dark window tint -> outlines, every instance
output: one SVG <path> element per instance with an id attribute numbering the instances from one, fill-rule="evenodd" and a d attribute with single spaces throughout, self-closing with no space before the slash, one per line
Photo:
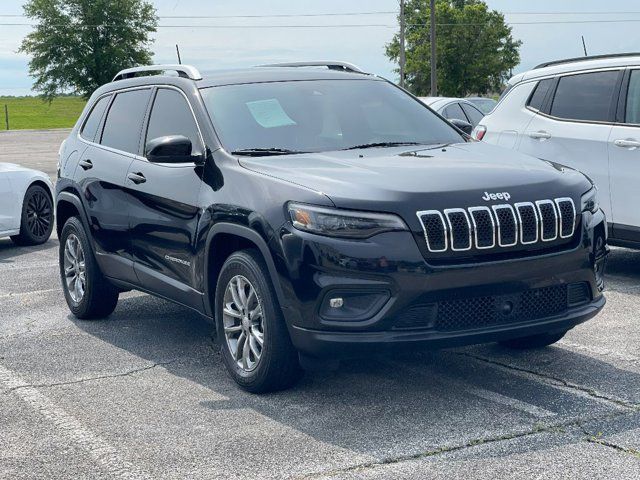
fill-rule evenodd
<path id="1" fill-rule="evenodd" d="M 93 141 L 95 137 L 98 128 L 104 112 L 108 104 L 110 97 L 110 95 L 98 99 L 87 118 L 81 131 L 81 135 L 85 140 Z"/>
<path id="2" fill-rule="evenodd" d="M 625 122 L 631 124 L 640 124 L 640 71 L 636 70 L 631 72 L 627 94 Z"/>
<path id="3" fill-rule="evenodd" d="M 553 83 L 554 79 L 546 79 L 540 81 L 537 85 L 527 104 L 527 106 L 531 107 L 538 110 L 541 110 L 545 99 Z"/>
<path id="4" fill-rule="evenodd" d="M 590 121 L 609 121 L 609 111 L 614 90 L 618 75 L 618 71 L 607 71 L 562 77 L 558 85 L 551 110 L 551 115 L 561 118 Z"/>
<path id="5" fill-rule="evenodd" d="M 185 136 L 191 140 L 194 153 L 201 151 L 201 144 L 196 123 L 187 101 L 180 92 L 170 89 L 158 89 L 152 110 L 147 131 L 146 142 L 156 138 L 171 135 L 181 135 Z"/>
<path id="6" fill-rule="evenodd" d="M 468 120 L 459 104 L 458 103 L 454 103 L 447 106 L 444 110 L 444 117 L 448 119 L 456 119 L 468 122 Z"/>
<path id="7" fill-rule="evenodd" d="M 108 112 L 102 135 L 101 144 L 110 147 L 127 152 L 137 154 L 139 145 L 139 139 L 142 125 L 148 101 L 150 90 L 148 89 L 127 91 L 117 94 Z"/>
<path id="8" fill-rule="evenodd" d="M 471 124 L 475 127 L 481 121 L 484 115 L 481 111 L 474 107 L 470 105 L 466 104 L 461 104 L 461 105 Z"/>

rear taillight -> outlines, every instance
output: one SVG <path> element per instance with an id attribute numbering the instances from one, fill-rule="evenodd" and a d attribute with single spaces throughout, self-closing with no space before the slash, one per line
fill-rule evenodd
<path id="1" fill-rule="evenodd" d="M 472 137 L 477 140 L 480 141 L 483 139 L 487 131 L 487 130 L 486 126 L 482 125 L 477 125 L 472 133 Z"/>

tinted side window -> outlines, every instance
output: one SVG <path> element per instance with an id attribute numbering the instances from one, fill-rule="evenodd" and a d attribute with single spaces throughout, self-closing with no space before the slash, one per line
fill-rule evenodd
<path id="1" fill-rule="evenodd" d="M 554 79 L 546 79 L 540 81 L 535 88 L 526 106 L 528 106 L 537 110 L 541 110 L 545 99 L 553 83 Z"/>
<path id="2" fill-rule="evenodd" d="M 560 79 L 555 95 L 550 114 L 560 118 L 590 121 L 609 121 L 609 110 L 619 72 L 615 71 L 607 71 L 567 76 Z"/>
<path id="3" fill-rule="evenodd" d="M 444 117 L 448 119 L 458 119 L 463 121 L 468 122 L 468 120 L 458 103 L 454 103 L 444 108 Z"/>
<path id="4" fill-rule="evenodd" d="M 186 100 L 181 93 L 171 89 L 162 88 L 157 91 L 150 118 L 147 131 L 146 142 L 156 138 L 171 135 L 181 135 L 185 136 L 191 140 L 194 154 L 201 150 L 201 142 L 198 132 L 197 126 L 190 108 Z"/>
<path id="5" fill-rule="evenodd" d="M 123 92 L 117 94 L 108 112 L 100 143 L 106 146 L 134 154 L 138 154 L 139 140 L 142 125 L 150 93 L 150 89 L 142 89 Z"/>
<path id="6" fill-rule="evenodd" d="M 469 119 L 470 123 L 475 126 L 481 121 L 484 116 L 483 113 L 474 107 L 466 104 L 461 104 L 462 108 Z"/>
<path id="7" fill-rule="evenodd" d="M 85 139 L 89 141 L 93 141 L 97 132 L 101 119 L 111 97 L 110 94 L 101 98 L 96 102 L 88 116 L 81 130 L 80 135 Z"/>
<path id="8" fill-rule="evenodd" d="M 635 70 L 631 72 L 627 93 L 625 123 L 634 124 L 640 124 L 640 70 Z"/>

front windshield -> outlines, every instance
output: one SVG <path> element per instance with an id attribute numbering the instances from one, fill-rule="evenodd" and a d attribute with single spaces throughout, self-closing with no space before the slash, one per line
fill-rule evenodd
<path id="1" fill-rule="evenodd" d="M 399 89 L 385 81 L 368 80 L 323 80 L 258 83 L 202 88 L 201 93 L 210 116 L 226 151 L 240 153 L 269 151 L 275 153 L 319 152 L 373 146 L 392 146 L 398 144 L 447 144 L 464 141 L 459 133 L 421 104 Z"/>

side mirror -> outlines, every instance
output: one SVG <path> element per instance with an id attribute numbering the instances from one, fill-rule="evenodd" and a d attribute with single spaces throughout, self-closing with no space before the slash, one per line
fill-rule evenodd
<path id="1" fill-rule="evenodd" d="M 188 163 L 203 164 L 203 154 L 192 155 L 192 150 L 193 146 L 191 140 L 185 136 L 181 135 L 171 135 L 155 138 L 148 141 L 145 147 L 145 153 L 148 161 L 156 163 Z"/>
<path id="2" fill-rule="evenodd" d="M 450 123 L 465 133 L 469 135 L 471 135 L 471 134 L 473 130 L 473 125 L 465 121 L 458 119 L 448 119 Z"/>

